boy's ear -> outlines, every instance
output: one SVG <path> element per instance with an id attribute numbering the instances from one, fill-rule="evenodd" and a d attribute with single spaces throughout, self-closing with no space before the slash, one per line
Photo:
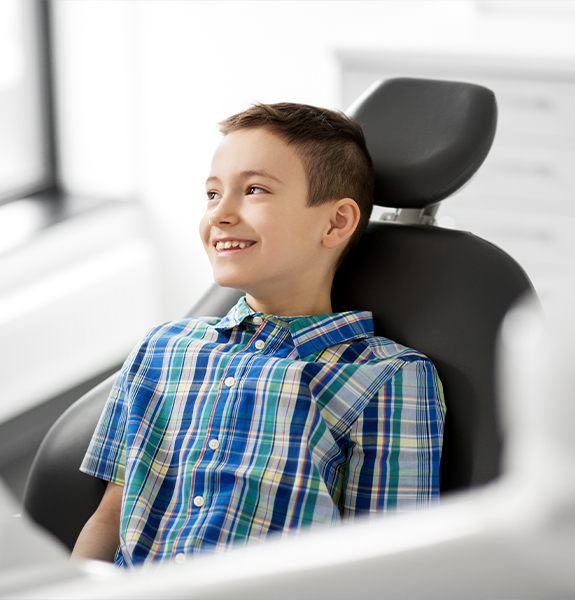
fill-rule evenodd
<path id="1" fill-rule="evenodd" d="M 360 219 L 360 210 L 357 203 L 352 198 L 343 198 L 333 203 L 332 210 L 330 214 L 330 221 L 329 226 L 323 238 L 323 245 L 327 248 L 334 248 L 347 241 L 354 232 Z"/>

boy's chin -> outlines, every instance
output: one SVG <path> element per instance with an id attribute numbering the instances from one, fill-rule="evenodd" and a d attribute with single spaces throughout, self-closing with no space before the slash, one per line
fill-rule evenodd
<path id="1" fill-rule="evenodd" d="M 214 273 L 213 276 L 214 280 L 220 287 L 237 289 L 241 291 L 246 292 L 245 285 L 242 285 L 246 282 L 242 282 L 239 278 L 226 276 L 222 275 L 218 275 Z"/>

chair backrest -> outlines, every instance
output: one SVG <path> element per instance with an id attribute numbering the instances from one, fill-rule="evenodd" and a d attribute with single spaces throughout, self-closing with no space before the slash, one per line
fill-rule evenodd
<path id="1" fill-rule="evenodd" d="M 488 482 L 499 474 L 502 442 L 497 410 L 496 340 L 504 315 L 521 296 L 534 293 L 531 283 L 522 268 L 502 250 L 470 233 L 425 225 L 401 225 L 373 221 L 360 243 L 338 271 L 332 294 L 334 310 L 365 309 L 373 311 L 376 333 L 421 351 L 431 358 L 436 366 L 444 387 L 447 409 L 441 469 L 441 491 L 445 492 Z M 399 78 L 375 84 L 348 111 L 363 127 L 376 172 L 376 204 L 419 214 L 422 222 L 435 213 L 439 202 L 461 189 L 475 174 L 489 153 L 496 132 L 497 106 L 493 92 L 482 86 L 460 82 Z"/>
<path id="2" fill-rule="evenodd" d="M 445 390 L 447 414 L 441 472 L 441 491 L 455 490 L 489 482 L 498 475 L 501 440 L 497 411 L 495 349 L 497 332 L 507 310 L 525 293 L 534 293 L 530 281 L 519 265 L 501 250 L 467 232 L 439 228 L 434 226 L 371 222 L 359 245 L 350 253 L 337 273 L 332 296 L 334 310 L 360 309 L 373 311 L 376 333 L 426 353 L 436 365 Z M 432 214 L 438 202 L 455 192 L 471 178 L 488 154 L 495 132 L 497 112 L 493 93 L 483 87 L 463 83 L 396 78 L 375 86 L 350 109 L 363 127 L 376 171 L 376 205 Z M 112 384 L 111 378 L 78 401 L 56 422 L 38 451 L 25 491 L 24 506 L 31 516 L 72 548 L 79 531 L 98 503 L 105 485 L 77 471 Z M 213 287 L 187 316 L 223 316 L 241 295 L 239 291 Z"/>
<path id="3" fill-rule="evenodd" d="M 418 349 L 433 360 L 443 384 L 447 408 L 440 476 L 442 492 L 487 483 L 499 474 L 499 461 L 502 442 L 497 410 L 496 361 L 496 340 L 500 325 L 506 313 L 519 297 L 532 291 L 530 282 L 516 262 L 495 246 L 466 232 L 425 226 L 406 226 L 375 222 L 370 225 L 361 243 L 338 272 L 333 292 L 333 310 L 364 308 L 373 312 L 375 332 L 407 346 Z"/>

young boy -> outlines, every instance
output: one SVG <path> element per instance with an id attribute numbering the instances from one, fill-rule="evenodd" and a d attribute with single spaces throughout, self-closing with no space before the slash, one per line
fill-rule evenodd
<path id="1" fill-rule="evenodd" d="M 127 566 L 173 558 L 180 564 L 193 553 L 261 541 L 274 532 L 282 534 L 352 520 L 356 515 L 414 510 L 437 500 L 444 413 L 441 385 L 432 363 L 420 353 L 373 335 L 371 312 L 332 313 L 330 294 L 334 274 L 344 254 L 365 230 L 373 204 L 373 168 L 360 125 L 343 114 L 309 106 L 284 103 L 272 105 L 257 105 L 222 122 L 224 137 L 215 153 L 207 183 L 207 204 L 199 230 L 218 284 L 243 290 L 246 294 L 224 318 L 185 319 L 154 328 L 128 358 L 115 385 L 83 463 L 82 471 L 109 481 L 102 503 L 79 536 L 73 555 L 114 561 Z"/>

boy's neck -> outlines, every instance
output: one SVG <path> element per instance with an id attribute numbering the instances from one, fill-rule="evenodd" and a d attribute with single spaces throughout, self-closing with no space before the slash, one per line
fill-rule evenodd
<path id="1" fill-rule="evenodd" d="M 332 313 L 331 298 L 330 293 L 326 292 L 319 297 L 311 297 L 307 295 L 300 297 L 296 294 L 291 294 L 286 297 L 256 297 L 250 294 L 246 294 L 246 300 L 249 306 L 257 312 L 281 316 L 297 316 L 327 314 Z"/>

